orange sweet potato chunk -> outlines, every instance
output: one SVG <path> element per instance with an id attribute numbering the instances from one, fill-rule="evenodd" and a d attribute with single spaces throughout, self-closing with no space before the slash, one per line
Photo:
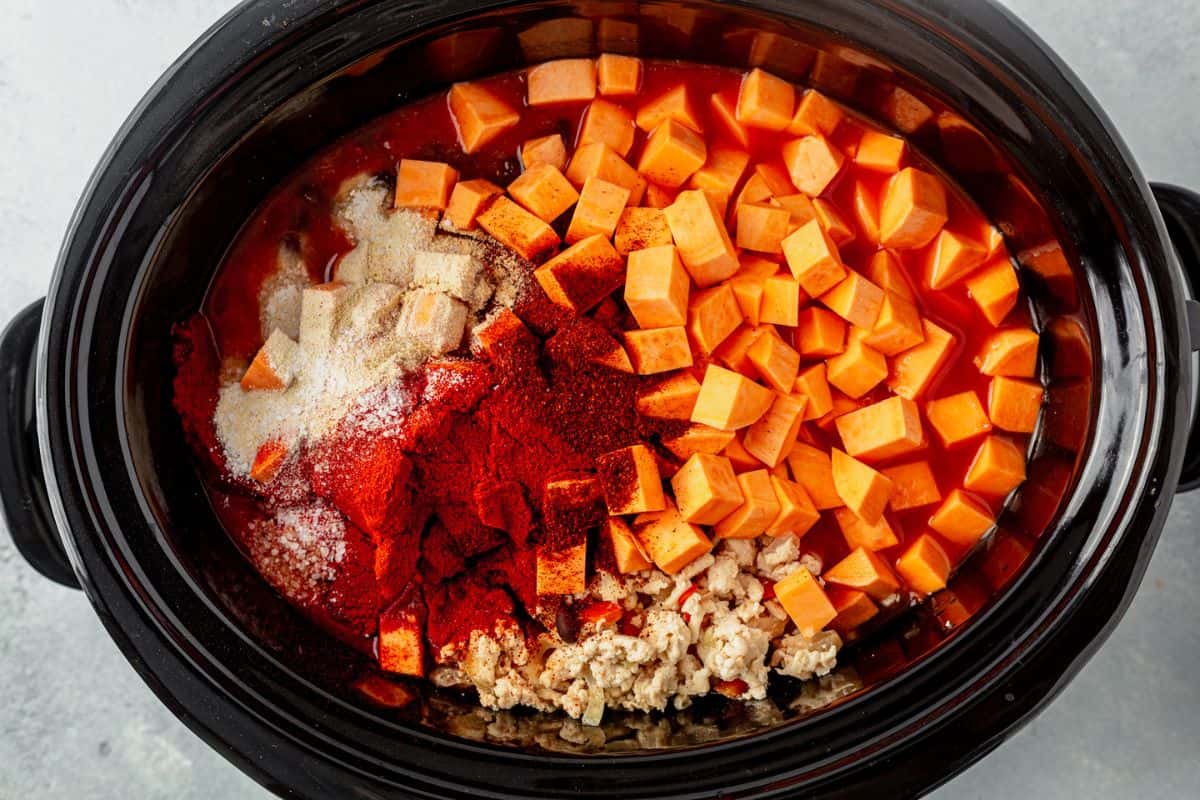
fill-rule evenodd
<path id="1" fill-rule="evenodd" d="M 953 489 L 945 498 L 929 519 L 929 527 L 947 539 L 964 546 L 971 546 L 983 536 L 994 524 L 994 518 L 989 508 L 960 489 Z"/>
<path id="2" fill-rule="evenodd" d="M 1026 479 L 1026 464 L 1025 453 L 1007 437 L 995 436 L 987 436 L 980 445 L 968 469 L 963 485 L 967 490 L 996 497 L 1005 497 Z"/>
<path id="3" fill-rule="evenodd" d="M 874 326 L 879 316 L 885 298 L 883 290 L 857 272 L 850 269 L 843 280 L 819 297 L 820 302 L 852 325 L 870 331 Z"/>
<path id="4" fill-rule="evenodd" d="M 775 131 L 784 131 L 791 122 L 795 104 L 795 91 L 792 84 L 761 69 L 755 68 L 744 76 L 740 87 L 736 109 L 736 121 L 748 126 Z"/>
<path id="5" fill-rule="evenodd" d="M 836 585 L 831 585 L 826 587 L 827 596 L 837 612 L 837 616 L 828 626 L 844 635 L 860 627 L 878 614 L 878 608 L 868 595 L 861 591 L 846 589 Z"/>
<path id="6" fill-rule="evenodd" d="M 900 249 L 912 249 L 922 247 L 930 242 L 941 230 L 948 218 L 944 185 L 939 178 L 929 173 L 908 166 L 890 179 L 885 190 L 880 213 L 880 241 L 886 247 Z"/>
<path id="7" fill-rule="evenodd" d="M 839 249 L 815 218 L 791 232 L 782 242 L 781 246 L 788 266 L 794 276 L 809 295 L 818 296 L 832 289 L 846 277 L 847 271 L 841 260 Z"/>
<path id="8" fill-rule="evenodd" d="M 566 177 L 575 187 L 582 188 L 588 178 L 597 177 L 630 190 L 630 204 L 636 205 L 635 195 L 644 191 L 644 181 L 634 168 L 609 146 L 601 142 L 591 142 L 576 149 L 567 166 Z"/>
<path id="9" fill-rule="evenodd" d="M 705 163 L 691 177 L 688 183 L 689 188 L 702 189 L 711 194 L 728 198 L 732 195 L 749 163 L 749 154 L 744 150 L 718 145 L 708 149 Z"/>
<path id="10" fill-rule="evenodd" d="M 899 295 L 885 292 L 879 313 L 870 334 L 863 339 L 865 343 L 887 356 L 894 356 L 920 344 L 924 339 L 924 332 L 918 308 L 913 302 Z"/>
<path id="11" fill-rule="evenodd" d="M 951 568 L 949 559 L 941 545 L 930 535 L 922 534 L 908 546 L 896 563 L 896 569 L 911 589 L 922 594 L 930 594 L 945 588 Z"/>
<path id="12" fill-rule="evenodd" d="M 760 326 L 764 291 L 764 286 L 760 279 L 753 277 L 743 277 L 735 274 L 728 282 L 743 316 L 747 324 L 752 327 Z"/>
<path id="13" fill-rule="evenodd" d="M 834 486 L 832 475 L 832 462 L 829 454 L 803 442 L 796 442 L 787 458 L 789 468 L 794 480 L 801 484 L 812 500 L 818 511 L 841 507 L 843 503 Z"/>
<path id="14" fill-rule="evenodd" d="M 390 673 L 420 677 L 425 674 L 425 643 L 423 614 L 417 610 L 421 606 L 401 600 L 389 608 L 379 617 L 378 643 L 380 668 Z"/>
<path id="15" fill-rule="evenodd" d="M 857 399 L 862 397 L 883 381 L 888 375 L 888 365 L 884 356 L 864 343 L 862 337 L 853 330 L 847 338 L 845 350 L 841 353 L 826 360 L 828 382 L 851 398 Z"/>
<path id="16" fill-rule="evenodd" d="M 954 335 L 927 319 L 922 319 L 924 338 L 922 343 L 900 353 L 892 360 L 888 385 L 896 394 L 915 400 L 923 394 L 951 358 L 956 342 Z"/>
<path id="17" fill-rule="evenodd" d="M 855 231 L 833 204 L 821 198 L 817 198 L 812 201 L 814 216 L 836 244 L 840 247 L 849 243 L 856 238 Z"/>
<path id="18" fill-rule="evenodd" d="M 712 357 L 717 363 L 753 379 L 759 374 L 747 355 L 750 345 L 768 330 L 772 330 L 774 326 L 764 325 L 756 326 L 742 325 L 727 337 L 723 343 L 712 353 Z"/>
<path id="19" fill-rule="evenodd" d="M 696 453 L 719 454 L 735 439 L 736 434 L 732 431 L 722 431 L 707 425 L 693 423 L 681 432 L 664 436 L 662 442 L 663 446 L 677 458 L 686 459 Z"/>
<path id="20" fill-rule="evenodd" d="M 879 250 L 872 256 L 865 274 L 869 279 L 889 294 L 898 296 L 915 304 L 916 298 L 909 277 L 904 267 L 893 251 L 887 250 Z"/>
<path id="21" fill-rule="evenodd" d="M 640 388 L 635 403 L 636 410 L 643 416 L 659 419 L 669 419 L 690 420 L 700 388 L 700 382 L 689 372 L 685 370 Z"/>
<path id="22" fill-rule="evenodd" d="M 456 183 L 451 193 L 445 213 L 445 217 L 457 230 L 472 230 L 476 228 L 476 219 L 493 199 L 503 193 L 503 188 L 485 179 L 473 179 Z"/>
<path id="23" fill-rule="evenodd" d="M 664 209 L 668 224 L 684 265 L 695 282 L 701 287 L 711 286 L 733 275 L 739 268 L 737 253 L 719 214 L 703 190 L 686 190 L 679 193 L 674 202 Z"/>
<path id="24" fill-rule="evenodd" d="M 722 133 L 745 149 L 751 143 L 746 126 L 736 119 L 736 100 L 730 100 L 724 93 L 715 93 L 710 96 L 710 116 L 716 123 L 717 133 Z"/>
<path id="25" fill-rule="evenodd" d="M 1008 258 L 1004 256 L 995 259 L 970 275 L 965 281 L 969 295 L 975 302 L 986 319 L 994 326 L 999 326 L 1017 304 L 1020 292 L 1020 287 L 1016 272 Z"/>
<path id="26" fill-rule="evenodd" d="M 686 330 L 680 326 L 640 330 L 627 331 L 623 334 L 624 344 L 635 372 L 640 375 L 650 375 L 693 366 L 693 356 L 689 344 Z"/>
<path id="27" fill-rule="evenodd" d="M 543 163 L 526 170 L 508 186 L 508 194 L 520 205 L 544 221 L 549 223 L 559 217 L 579 200 L 579 194 L 563 174 L 552 165 Z"/>
<path id="28" fill-rule="evenodd" d="M 613 237 L 614 246 L 621 255 L 628 255 L 634 251 L 673 244 L 673 240 L 665 214 L 661 209 L 640 207 L 626 207 L 620 214 Z"/>
<path id="29" fill-rule="evenodd" d="M 938 484 L 928 461 L 921 460 L 893 466 L 882 469 L 883 474 L 893 481 L 895 489 L 890 501 L 890 508 L 894 511 L 903 511 L 935 503 L 942 499 Z"/>
<path id="30" fill-rule="evenodd" d="M 283 443 L 277 440 L 268 440 L 259 447 L 253 460 L 249 473 L 251 479 L 260 483 L 270 482 L 280 470 L 286 460 L 288 453 L 288 447 Z"/>
<path id="31" fill-rule="evenodd" d="M 804 396 L 807 401 L 804 417 L 805 422 L 822 417 L 830 412 L 833 407 L 832 395 L 827 379 L 826 364 L 818 363 L 799 371 L 793 387 L 793 393 Z"/>
<path id="32" fill-rule="evenodd" d="M 596 98 L 588 106 L 581 120 L 576 140 L 578 145 L 598 142 L 606 144 L 623 157 L 627 156 L 634 143 L 635 127 L 633 116 L 625 107 L 602 98 Z"/>
<path id="33" fill-rule="evenodd" d="M 539 596 L 574 594 L 583 592 L 586 588 L 587 543 L 585 539 L 577 543 L 552 550 L 544 545 L 538 546 L 536 554 L 536 589 Z"/>
<path id="34" fill-rule="evenodd" d="M 506 197 L 499 195 L 477 219 L 477 223 L 483 230 L 527 260 L 532 261 L 558 245 L 560 240 L 553 228 Z"/>
<path id="35" fill-rule="evenodd" d="M 845 350 L 847 335 L 847 325 L 840 317 L 822 308 L 812 307 L 800 311 L 795 339 L 798 351 L 806 358 L 836 356 Z"/>
<path id="36" fill-rule="evenodd" d="M 618 571 L 623 574 L 629 574 L 639 572 L 650 568 L 652 564 L 649 556 L 629 525 L 624 519 L 617 517 L 610 517 L 606 522 L 605 534 L 608 538 L 614 554 Z"/>
<path id="37" fill-rule="evenodd" d="M 990 376 L 1001 376 L 1023 378 L 1032 378 L 1036 375 L 1038 355 L 1039 337 L 1035 331 L 1027 328 L 1011 328 L 995 331 L 985 342 L 980 354 L 975 361 L 981 373 Z"/>
<path id="38" fill-rule="evenodd" d="M 519 122 L 520 112 L 498 97 L 483 85 L 471 83 L 457 83 L 452 86 L 448 93 L 448 104 L 463 150 L 469 154 L 476 152 Z"/>
<path id="39" fill-rule="evenodd" d="M 764 381 L 778 392 L 786 394 L 793 390 L 799 369 L 800 354 L 790 346 L 774 330 L 769 330 L 754 340 L 746 350 L 746 355 Z"/>
<path id="40" fill-rule="evenodd" d="M 720 430 L 737 430 L 751 425 L 766 413 L 775 397 L 771 390 L 756 383 L 743 375 L 709 363 L 706 369 L 691 421 L 711 426 Z"/>
<path id="41" fill-rule="evenodd" d="M 522 144 L 519 154 L 523 168 L 527 170 L 538 164 L 548 164 L 560 170 L 565 169 L 567 164 L 567 151 L 561 134 L 556 133 L 531 139 Z"/>
<path id="42" fill-rule="evenodd" d="M 549 298 L 558 305 L 578 313 L 585 312 L 623 284 L 625 276 L 625 260 L 615 250 L 607 239 L 598 234 L 584 239 L 568 247 L 534 271 L 534 276 Z"/>
<path id="43" fill-rule="evenodd" d="M 861 137 L 854 155 L 854 162 L 862 168 L 885 173 L 896 173 L 902 168 L 907 148 L 904 139 L 877 131 L 867 130 Z"/>
<path id="44" fill-rule="evenodd" d="M 894 396 L 837 417 L 835 424 L 844 447 L 849 455 L 868 461 L 881 460 L 909 453 L 921 448 L 925 442 L 919 411 L 915 403 L 902 397 Z"/>
<path id="45" fill-rule="evenodd" d="M 671 479 L 671 485 L 680 514 L 686 521 L 697 524 L 714 525 L 740 507 L 743 502 L 743 495 L 732 466 L 727 457 L 702 453 L 694 453 Z"/>
<path id="46" fill-rule="evenodd" d="M 645 445 L 639 444 L 602 454 L 595 461 L 598 479 L 610 515 L 634 514 L 661 511 L 667 507 L 657 462 L 653 453 Z"/>
<path id="47" fill-rule="evenodd" d="M 840 449 L 834 448 L 831 454 L 831 464 L 834 487 L 845 506 L 868 524 L 876 523 L 880 519 L 894 489 L 892 481 L 864 463 L 850 456 Z"/>
<path id="48" fill-rule="evenodd" d="M 823 136 L 817 135 L 810 135 L 784 143 L 781 153 L 792 183 L 802 192 L 812 197 L 820 196 L 839 174 L 845 161 L 845 155 Z"/>
<path id="49" fill-rule="evenodd" d="M 747 451 L 768 467 L 773 468 L 779 465 L 790 452 L 795 443 L 802 422 L 806 400 L 802 397 L 778 394 L 765 414 L 747 428 L 742 443 Z"/>
<path id="50" fill-rule="evenodd" d="M 574 243 L 593 235 L 601 235 L 607 238 L 612 238 L 621 215 L 629 198 L 629 190 L 599 178 L 592 177 L 586 181 L 581 192 L 565 236 L 567 243 Z"/>
<path id="51" fill-rule="evenodd" d="M 692 343 L 699 352 L 705 355 L 711 354 L 741 323 L 743 316 L 739 305 L 731 287 L 727 283 L 696 292 L 689 301 L 688 316 L 688 330 Z"/>
<path id="52" fill-rule="evenodd" d="M 841 507 L 833 510 L 834 517 L 849 549 L 863 548 L 874 551 L 887 549 L 899 545 L 899 539 L 886 516 L 881 516 L 875 523 L 868 523 L 848 508 Z"/>
<path id="53" fill-rule="evenodd" d="M 400 208 L 432 209 L 438 211 L 444 211 L 448 205 L 451 192 L 459 176 L 459 172 L 445 163 L 408 159 L 401 159 L 398 169 L 395 193 L 394 206 Z"/>
<path id="54" fill-rule="evenodd" d="M 763 203 L 743 203 L 736 208 L 737 234 L 737 246 L 750 250 L 768 253 L 782 253 L 781 243 L 788 233 L 790 216 L 786 209 Z"/>
<path id="55" fill-rule="evenodd" d="M 624 299 L 639 326 L 643 328 L 652 328 L 685 325 L 687 321 L 689 290 L 690 281 L 674 246 L 669 244 L 632 251 L 628 256 L 624 292 Z"/>
<path id="56" fill-rule="evenodd" d="M 744 435 L 733 438 L 721 453 L 729 459 L 734 470 L 737 474 L 753 470 L 762 469 L 765 465 L 755 456 L 746 449 L 743 443 Z"/>
<path id="57" fill-rule="evenodd" d="M 800 319 L 800 305 L 807 297 L 798 280 L 788 275 L 770 275 L 761 281 L 761 299 L 759 305 L 758 321 L 761 323 L 791 327 L 798 326 Z"/>
<path id="58" fill-rule="evenodd" d="M 988 253 L 984 246 L 966 237 L 948 230 L 942 230 L 937 236 L 928 256 L 927 281 L 930 287 L 936 290 L 943 290 L 971 274 L 984 263 Z"/>
<path id="59" fill-rule="evenodd" d="M 767 527 L 779 514 L 780 506 L 771 482 L 771 475 L 765 468 L 742 473 L 736 476 L 743 498 L 742 503 L 732 512 L 715 525 L 714 534 L 719 538 L 753 538 L 763 533 Z"/>
<path id="60" fill-rule="evenodd" d="M 837 617 L 837 611 L 815 577 L 806 569 L 800 569 L 775 584 L 776 597 L 803 636 L 811 638 Z"/>
<path id="61" fill-rule="evenodd" d="M 809 88 L 797 103 L 794 115 L 787 128 L 788 133 L 800 135 L 811 135 L 832 136 L 846 116 L 839 105 L 820 92 Z"/>
<path id="62" fill-rule="evenodd" d="M 813 504 L 807 493 L 799 483 L 787 479 L 773 474 L 770 479 L 780 507 L 779 513 L 763 532 L 767 535 L 780 536 L 789 534 L 801 537 L 811 529 L 820 518 L 820 514 Z"/>
<path id="63" fill-rule="evenodd" d="M 598 89 L 600 94 L 610 96 L 626 96 L 636 94 L 640 88 L 643 68 L 641 60 L 637 57 L 608 53 L 604 53 L 597 58 L 597 69 Z"/>
<path id="64" fill-rule="evenodd" d="M 854 589 L 864 592 L 875 600 L 882 601 L 899 591 L 900 583 L 894 572 L 884 559 L 876 553 L 864 547 L 860 547 L 855 549 L 847 556 L 824 572 L 822 576 L 827 583 L 836 584 L 849 589 Z"/>
<path id="65" fill-rule="evenodd" d="M 989 386 L 988 399 L 988 416 L 995 427 L 1015 433 L 1032 433 L 1035 429 L 1044 397 L 1044 388 L 1035 382 L 1002 376 L 993 377 Z"/>
<path id="66" fill-rule="evenodd" d="M 991 430 L 991 424 L 974 390 L 967 391 L 925 402 L 925 416 L 944 447 L 950 448 L 970 440 Z"/>
<path id="67" fill-rule="evenodd" d="M 635 533 L 656 566 L 668 575 L 673 575 L 710 550 L 713 544 L 699 527 L 683 519 L 676 508 L 668 504 L 666 510 L 644 516 L 641 524 L 635 524 Z"/>
<path id="68" fill-rule="evenodd" d="M 652 131 L 643 148 L 636 170 L 653 183 L 672 188 L 681 186 L 698 170 L 703 166 L 707 158 L 707 146 L 702 136 L 674 119 L 668 119 Z"/>
<path id="69" fill-rule="evenodd" d="M 298 349 L 297 343 L 277 328 L 270 335 L 257 353 L 240 380 L 240 385 L 243 390 L 250 391 L 256 390 L 277 391 L 287 389 L 294 380 L 296 360 Z"/>
<path id="70" fill-rule="evenodd" d="M 698 133 L 705 133 L 699 112 L 690 88 L 685 84 L 680 84 L 640 107 L 636 115 L 636 124 L 644 131 L 649 132 L 658 127 L 663 122 L 670 119 L 686 126 Z"/>
<path id="71" fill-rule="evenodd" d="M 861 233 L 866 241 L 874 245 L 880 245 L 880 204 L 878 194 L 864 181 L 855 179 L 853 186 L 851 201 L 851 210 Z"/>
<path id="72" fill-rule="evenodd" d="M 530 106 L 538 106 L 562 103 L 589 101 L 595 97 L 597 88 L 596 63 L 591 59 L 575 58 L 545 62 L 529 69 L 527 73 L 527 101 Z"/>

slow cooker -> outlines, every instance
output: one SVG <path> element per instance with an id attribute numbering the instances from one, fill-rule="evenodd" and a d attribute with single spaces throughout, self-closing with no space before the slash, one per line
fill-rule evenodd
<path id="1" fill-rule="evenodd" d="M 13 320 L 0 343 L 0 460 L 4 513 L 19 550 L 45 577 L 85 591 L 109 633 L 154 692 L 197 734 L 265 787 L 288 797 L 838 797 L 918 794 L 945 781 L 981 757 L 1048 703 L 1107 637 L 1137 589 L 1175 491 L 1200 485 L 1200 438 L 1193 429 L 1200 322 L 1192 281 L 1200 272 L 1200 194 L 1146 182 L 1101 108 L 1049 49 L 998 4 L 952 0 L 670 0 L 424 0 L 248 0 L 221 20 L 167 71 L 126 122 L 98 166 L 69 226 L 48 297 Z M 248 567 L 215 522 L 170 403 L 171 325 L 193 313 L 235 232 L 270 189 L 320 147 L 386 110 L 460 80 L 555 57 L 589 55 L 603 50 L 765 69 L 814 86 L 911 137 L 976 197 L 1009 238 L 1036 310 L 1049 401 L 1027 482 L 1002 525 L 986 575 L 997 591 L 966 623 L 949 633 L 920 616 L 855 652 L 850 672 L 818 692 L 783 688 L 764 706 L 743 708 L 717 701 L 680 714 L 614 718 L 588 735 L 563 737 L 558 717 L 483 712 L 466 699 L 419 686 L 414 702 L 398 712 L 370 707 L 344 688 L 358 658 L 297 615 Z"/>

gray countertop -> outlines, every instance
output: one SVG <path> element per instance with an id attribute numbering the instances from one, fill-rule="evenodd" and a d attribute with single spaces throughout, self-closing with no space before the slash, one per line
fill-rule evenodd
<path id="1" fill-rule="evenodd" d="M 168 63 L 234 2 L 225 0 L 0 0 L 0 325 L 45 291 L 62 232 L 92 167 L 126 114 Z M 0 798 L 125 798 L 188 800 L 267 797 L 266 793 L 208 749 L 155 699 L 111 643 L 81 594 L 55 586 L 30 571 L 0 531 Z M 1194 675 L 1200 656 L 1200 584 L 1191 570 L 1200 569 L 1200 497 L 1199 493 L 1177 499 L 1141 590 L 1111 639 L 1049 709 L 989 757 L 935 794 L 939 799 L 1016 797 L 1196 797 L 1200 786 L 1200 683 Z M 1008 5 L 1059 52 L 1105 106 L 1149 177 L 1200 188 L 1200 54 L 1200 3 L 1195 0 L 1101 0 L 1011 0 Z"/>

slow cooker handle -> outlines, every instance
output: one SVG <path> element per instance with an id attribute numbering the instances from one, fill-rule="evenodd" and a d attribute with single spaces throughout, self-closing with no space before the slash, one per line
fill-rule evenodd
<path id="1" fill-rule="evenodd" d="M 1170 237 L 1179 257 L 1179 262 L 1190 285 L 1186 302 L 1192 351 L 1200 351 L 1200 270 L 1200 193 L 1169 184 L 1153 183 L 1151 187 L 1164 218 Z M 1188 442 L 1178 492 L 1200 488 L 1200 421 L 1194 421 Z"/>
<path id="2" fill-rule="evenodd" d="M 44 576 L 67 587 L 81 588 L 64 550 L 51 511 L 41 463 L 37 436 L 35 391 L 36 350 L 44 300 L 38 300 L 18 314 L 0 336 L 0 510 L 16 548 L 29 564 Z"/>

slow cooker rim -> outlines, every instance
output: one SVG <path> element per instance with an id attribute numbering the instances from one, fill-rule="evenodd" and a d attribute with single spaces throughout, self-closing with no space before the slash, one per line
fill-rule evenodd
<path id="1" fill-rule="evenodd" d="M 44 319 L 42 339 L 39 343 L 39 379 L 38 383 L 39 431 L 42 442 L 43 457 L 46 463 L 47 475 L 55 508 L 55 516 L 61 529 L 68 532 L 73 529 L 67 524 L 67 515 L 60 489 L 56 484 L 63 474 L 54 471 L 54 449 L 48 420 L 49 412 L 46 374 L 49 368 L 49 343 L 55 314 L 61 311 L 60 304 L 64 304 L 65 298 L 61 297 L 66 271 L 66 257 L 71 242 L 78 234 L 77 228 L 85 207 L 95 200 L 94 193 L 100 176 L 109 166 L 114 149 L 121 144 L 128 133 L 128 129 L 144 111 L 145 104 L 153 102 L 157 89 L 151 92 L 130 118 L 130 120 L 117 136 L 113 146 L 106 155 L 88 188 L 72 222 L 48 300 L 46 315 Z M 244 14 L 257 16 L 261 9 L 273 8 L 273 3 L 260 0 L 240 7 L 231 12 L 182 58 L 162 80 L 165 81 L 200 48 L 210 40 L 215 31 L 225 25 L 233 18 Z M 89 595 L 100 610 L 100 603 L 96 593 L 96 586 L 91 581 L 86 569 L 81 569 L 83 559 L 74 536 L 68 535 L 63 537 L 71 551 L 72 562 L 85 579 Z M 1166 239 L 1158 219 L 1159 237 L 1152 242 L 1160 248 Z M 1128 154 L 1117 139 L 1119 155 L 1131 164 Z M 1145 194 L 1144 184 L 1139 177 L 1135 181 Z M 646 757 L 658 760 L 668 753 Z M 738 745 L 743 740 L 737 740 L 723 744 Z M 705 747 L 706 752 L 719 745 Z M 271 38 L 264 33 L 264 41 Z M 1159 256 L 1167 257 L 1164 250 Z M 511 751 L 501 750 L 509 756 Z M 1147 201 L 1147 208 L 1154 209 Z"/>

